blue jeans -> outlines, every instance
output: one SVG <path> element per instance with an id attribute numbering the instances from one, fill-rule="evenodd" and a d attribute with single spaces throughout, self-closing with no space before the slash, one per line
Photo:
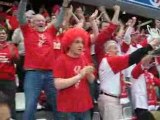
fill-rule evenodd
<path id="1" fill-rule="evenodd" d="M 56 104 L 56 94 L 57 92 L 55 87 L 53 83 L 54 83 L 53 74 L 52 76 L 52 71 L 48 71 L 34 70 L 30 70 L 26 71 L 24 82 L 24 88 L 25 98 L 25 102 L 26 106 L 23 118 L 23 120 L 35 120 L 35 116 L 34 114 L 36 113 L 38 100 L 41 90 L 44 90 L 47 96 L 47 99 L 52 108 L 53 112 L 54 120 L 58 120 L 58 114 Z"/>
<path id="2" fill-rule="evenodd" d="M 90 111 L 91 110 L 84 112 L 71 112 L 69 113 L 63 112 L 59 113 L 61 114 L 61 120 L 91 120 L 91 116 Z M 62 119 L 62 114 L 64 116 Z"/>

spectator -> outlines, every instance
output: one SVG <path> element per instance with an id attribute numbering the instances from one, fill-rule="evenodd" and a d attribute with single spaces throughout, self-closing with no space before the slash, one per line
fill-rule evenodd
<path id="1" fill-rule="evenodd" d="M 94 73 L 93 75 L 94 70 L 93 66 L 89 65 L 88 59 L 87 59 L 85 55 L 83 55 L 83 51 L 85 47 L 88 37 L 87 33 L 81 28 L 72 28 L 65 32 L 65 33 L 62 39 L 64 48 L 65 48 L 65 54 L 60 56 L 57 60 L 57 62 L 54 73 L 55 77 L 55 85 L 58 90 L 57 103 L 58 111 L 59 111 L 66 114 L 67 120 L 91 120 L 90 109 L 93 107 L 91 95 L 90 94 L 88 82 L 89 82 L 93 83 L 95 78 Z"/>
<path id="2" fill-rule="evenodd" d="M 122 99 L 128 97 L 126 91 L 123 89 L 125 86 L 123 79 L 121 78 L 122 70 L 123 70 L 128 67 L 135 63 L 138 63 L 144 55 L 146 55 L 148 52 L 149 51 L 156 47 L 159 43 L 159 41 L 155 39 L 148 45 L 146 46 L 148 47 L 138 49 L 138 50 L 128 55 L 118 56 L 118 46 L 116 42 L 114 41 L 107 41 L 104 45 L 104 49 L 106 53 L 105 57 L 102 60 L 99 67 L 99 71 L 100 89 L 100 94 L 98 100 L 98 104 L 100 111 L 101 116 L 103 119 L 104 120 L 115 120 L 122 119 L 122 104 L 124 104 L 124 102 L 127 102 L 127 99 Z M 121 99 L 126 100 L 121 104 L 120 105 L 120 100 L 123 100 Z"/>
<path id="3" fill-rule="evenodd" d="M 15 78 L 15 72 L 16 72 L 14 63 L 18 60 L 18 50 L 14 45 L 7 42 L 7 34 L 5 28 L 1 27 L 0 28 L 0 91 L 2 91 L 7 97 L 8 95 L 9 100 L 9 104 L 11 111 L 12 115 L 11 113 L 13 119 L 16 119 L 15 102 L 16 87 Z"/>
<path id="4" fill-rule="evenodd" d="M 24 87 L 26 106 L 24 114 L 23 120 L 34 120 L 35 118 L 34 113 L 35 115 L 37 104 L 38 98 L 41 91 L 43 88 L 47 96 L 47 98 L 52 107 L 53 112 L 54 120 L 58 120 L 57 114 L 58 115 L 56 104 L 56 94 L 57 92 L 54 86 L 53 81 L 54 81 L 52 73 L 52 66 L 54 66 L 54 63 L 53 40 L 56 34 L 56 30 L 62 22 L 63 18 L 64 11 L 64 7 L 68 7 L 68 0 L 64 0 L 63 2 L 63 6 L 61 9 L 61 11 L 56 23 L 46 27 L 46 23 L 45 19 L 42 15 L 38 14 L 33 17 L 32 22 L 32 26 L 28 25 L 26 19 L 25 14 L 27 2 L 27 0 L 21 0 L 18 9 L 18 19 L 20 23 L 22 32 L 24 37 L 25 53 L 25 58 L 24 69 L 26 70 L 24 86 Z"/>

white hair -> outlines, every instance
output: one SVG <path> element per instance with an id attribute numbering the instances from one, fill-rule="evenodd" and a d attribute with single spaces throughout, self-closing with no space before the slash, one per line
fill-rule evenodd
<path id="1" fill-rule="evenodd" d="M 104 44 L 104 50 L 106 54 L 109 50 L 110 50 L 111 46 L 116 45 L 118 44 L 113 40 L 108 40 L 110 41 L 106 41 Z"/>

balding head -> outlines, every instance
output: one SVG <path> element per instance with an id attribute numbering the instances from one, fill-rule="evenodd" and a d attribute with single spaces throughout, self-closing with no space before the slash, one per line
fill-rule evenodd
<path id="1" fill-rule="evenodd" d="M 33 16 L 32 20 L 32 24 L 35 29 L 40 32 L 43 32 L 45 29 L 46 25 L 46 21 L 44 17 L 44 16 L 41 15 L 41 14 L 37 14 Z"/>

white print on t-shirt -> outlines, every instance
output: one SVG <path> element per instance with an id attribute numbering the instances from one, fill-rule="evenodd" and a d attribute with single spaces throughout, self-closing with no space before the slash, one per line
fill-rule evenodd
<path id="1" fill-rule="evenodd" d="M 59 42 L 53 42 L 53 45 L 54 49 L 60 50 L 61 48 L 61 43 Z"/>
<path id="2" fill-rule="evenodd" d="M 46 39 L 46 36 L 43 34 L 38 34 L 39 38 L 38 46 L 41 47 L 43 47 L 41 46 L 45 43 Z"/>
<path id="3" fill-rule="evenodd" d="M 8 54 L 6 53 L 0 53 L 0 63 L 9 63 L 9 57 L 8 59 L 6 55 Z"/>
<path id="4" fill-rule="evenodd" d="M 75 74 L 79 74 L 80 70 L 81 70 L 81 66 L 75 66 L 74 68 L 74 72 Z M 82 80 L 80 80 L 75 84 L 75 88 L 77 88 L 78 90 L 80 82 Z"/>

